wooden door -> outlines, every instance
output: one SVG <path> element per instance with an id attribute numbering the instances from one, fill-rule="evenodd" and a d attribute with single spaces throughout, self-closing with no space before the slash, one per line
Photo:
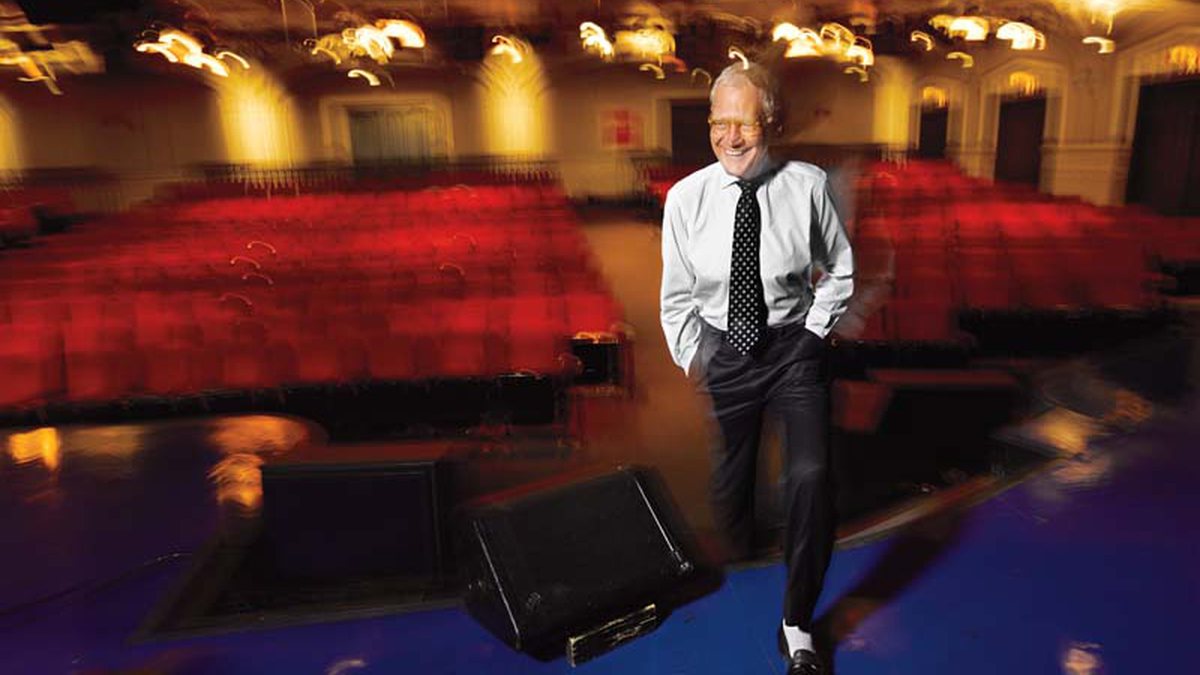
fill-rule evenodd
<path id="1" fill-rule="evenodd" d="M 1001 102 L 994 178 L 997 180 L 1031 184 L 1036 187 L 1040 185 L 1041 149 L 1047 100 L 1043 97 L 1008 100 Z"/>

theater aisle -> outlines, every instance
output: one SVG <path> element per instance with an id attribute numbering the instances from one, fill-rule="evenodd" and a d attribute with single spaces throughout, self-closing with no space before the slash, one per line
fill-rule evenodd
<path id="1" fill-rule="evenodd" d="M 634 462 L 658 468 L 684 515 L 694 528 L 707 531 L 713 526 L 706 498 L 709 463 L 709 434 L 706 405 L 669 356 L 659 322 L 659 288 L 661 269 L 659 226 L 634 209 L 595 209 L 583 211 L 584 231 L 614 296 L 622 303 L 627 321 L 633 328 L 634 387 L 627 398 L 580 398 L 585 432 L 585 451 L 596 462 Z"/>

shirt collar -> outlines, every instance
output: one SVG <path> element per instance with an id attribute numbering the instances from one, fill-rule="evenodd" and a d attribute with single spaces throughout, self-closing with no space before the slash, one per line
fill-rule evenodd
<path id="1" fill-rule="evenodd" d="M 720 184 L 723 189 L 736 185 L 740 180 L 756 180 L 763 184 L 777 168 L 769 152 L 765 152 L 747 177 L 743 178 L 731 175 L 721 165 L 720 172 Z"/>

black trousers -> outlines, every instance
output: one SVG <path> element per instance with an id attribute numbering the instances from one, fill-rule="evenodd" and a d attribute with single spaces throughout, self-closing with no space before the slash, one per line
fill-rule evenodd
<path id="1" fill-rule="evenodd" d="M 786 519 L 782 551 L 787 572 L 783 615 L 786 622 L 810 631 L 814 611 L 830 560 L 835 539 L 836 515 L 830 456 L 829 376 L 825 343 L 800 323 L 769 329 L 749 356 L 742 356 L 726 342 L 725 333 L 702 323 L 701 342 L 689 374 L 711 401 L 711 410 L 720 433 L 715 445 L 710 495 L 717 522 L 737 555 L 748 554 L 753 548 L 755 478 L 762 425 L 766 415 L 781 421 L 785 476 L 783 502 Z"/>

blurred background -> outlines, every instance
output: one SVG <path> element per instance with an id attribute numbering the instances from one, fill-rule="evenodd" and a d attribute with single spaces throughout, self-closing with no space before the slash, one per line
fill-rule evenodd
<path id="1" fill-rule="evenodd" d="M 1195 426 L 1143 432 L 1149 423 L 1188 420 L 1195 375 L 1195 298 L 1200 282 L 1200 4 L 1182 0 L 876 0 L 652 2 L 464 0 L 0 0 L 0 439 L 0 512 L 8 536 L 0 585 L 0 628 L 21 672 L 252 672 L 420 665 L 423 672 L 559 672 L 562 661 L 539 666 L 498 649 L 455 605 L 460 571 L 447 555 L 451 513 L 482 495 L 624 463 L 653 467 L 706 557 L 725 562 L 705 499 L 711 431 L 704 402 L 670 361 L 658 322 L 661 205 L 673 182 L 713 160 L 707 130 L 709 84 L 724 67 L 748 59 L 768 65 L 781 81 L 786 124 L 771 153 L 825 168 L 856 250 L 857 290 L 830 349 L 841 552 L 822 617 L 843 664 L 858 672 L 979 672 L 979 654 L 999 672 L 1139 672 L 1147 661 L 1114 625 L 1141 611 L 1179 619 L 1140 625 L 1137 642 L 1157 644 L 1160 671 L 1188 660 L 1164 624 L 1188 626 L 1186 578 L 1197 553 L 1171 522 L 1197 507 L 1184 486 L 1194 475 Z M 770 638 L 778 584 L 777 445 L 769 434 L 756 497 L 762 547 L 756 562 L 660 640 L 595 660 L 597 672 L 667 672 L 677 657 L 687 673 L 778 669 Z M 417 477 L 381 490 L 405 500 L 372 502 L 355 491 L 300 499 L 271 518 L 271 478 L 324 466 L 368 482 L 400 465 Z M 223 637 L 181 648 L 127 647 L 125 638 L 151 639 L 408 611 L 388 620 L 351 622 L 326 635 L 279 628 L 279 653 L 263 662 L 256 638 Z M 895 611 L 962 638 L 953 659 L 895 666 L 940 636 L 900 637 Z M 403 544 L 401 568 L 336 558 L 382 532 Z M 295 579 L 296 564 L 350 522 L 364 537 L 328 546 L 327 577 Z M 962 615 L 942 616 L 944 604 L 971 592 L 1034 558 L 1041 574 L 1011 576 Z M 1043 617 L 1032 669 L 1007 645 L 1031 614 Z M 1110 558 L 1128 577 L 1158 582 L 1105 605 Z M 922 574 L 952 585 L 923 600 L 902 594 Z M 1079 581 L 1079 594 L 1060 604 L 1049 600 L 1066 578 Z M 423 514 L 416 530 L 396 530 L 395 511 Z M 1111 453 L 1111 439 L 1133 437 L 1135 453 Z M 1133 540 L 1147 558 L 1120 558 Z M 1110 505 L 1137 504 L 1138 521 Z"/>

